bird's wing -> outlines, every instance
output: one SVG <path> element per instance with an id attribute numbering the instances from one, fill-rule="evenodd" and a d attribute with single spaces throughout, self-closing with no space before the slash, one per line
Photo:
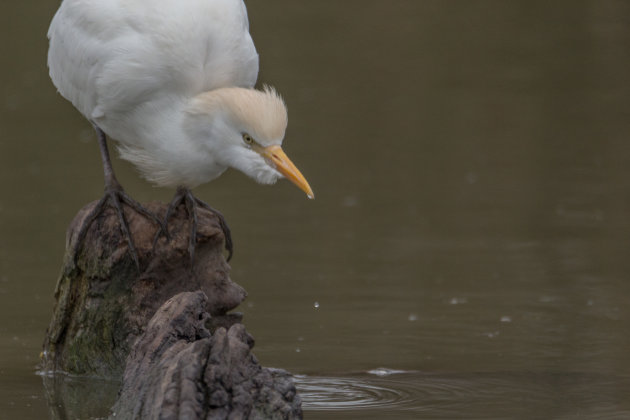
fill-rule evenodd
<path id="1" fill-rule="evenodd" d="M 242 0 L 64 0 L 52 22 L 48 34 L 50 41 L 48 60 L 51 78 L 61 94 L 70 101 L 89 119 L 103 118 L 109 114 L 124 113 L 164 95 L 192 96 L 205 91 L 227 86 L 252 87 L 255 83 L 258 71 L 258 56 L 248 31 L 247 14 Z"/>
<path id="2" fill-rule="evenodd" d="M 95 81 L 102 70 L 103 64 L 110 59 L 111 51 L 102 48 L 103 42 L 97 34 L 105 32 L 104 28 L 98 26 L 91 15 L 84 12 L 90 8 L 85 8 L 77 1 L 64 1 L 52 20 L 48 34 L 50 42 L 48 54 L 48 64 L 50 76 L 61 95 L 73 103 L 76 108 L 88 118 L 96 105 L 96 85 Z"/>

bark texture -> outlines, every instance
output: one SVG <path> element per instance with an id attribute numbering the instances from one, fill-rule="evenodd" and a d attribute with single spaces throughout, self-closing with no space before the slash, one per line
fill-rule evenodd
<path id="1" fill-rule="evenodd" d="M 180 206 L 169 221 L 170 241 L 162 235 L 153 249 L 153 241 L 158 229 L 155 224 L 132 211 L 126 211 L 130 229 L 139 256 L 141 268 L 139 273 L 128 251 L 128 245 L 121 232 L 118 218 L 111 208 L 107 208 L 102 216 L 95 220 L 89 230 L 83 245 L 75 250 L 75 236 L 83 223 L 86 215 L 95 203 L 79 212 L 69 227 L 67 238 L 68 250 L 55 292 L 56 303 L 44 344 L 43 369 L 108 377 L 121 377 L 125 360 L 133 342 L 140 335 L 155 312 L 163 303 L 179 292 L 202 290 L 208 297 L 206 311 L 218 319 L 243 301 L 246 296 L 246 291 L 229 279 L 229 267 L 222 254 L 223 234 L 214 215 L 203 209 L 198 210 L 197 246 L 194 265 L 191 270 L 187 249 L 190 229 L 189 218 L 184 206 Z M 160 203 L 150 203 L 145 207 L 162 218 L 168 206 Z"/>
<path id="2" fill-rule="evenodd" d="M 300 399 L 288 372 L 262 368 L 251 351 L 254 342 L 241 323 L 234 324 L 227 330 L 221 326 L 212 335 L 206 326 L 210 315 L 204 310 L 207 298 L 203 292 L 187 292 L 179 294 L 164 304 L 151 320 L 147 329 L 135 345 L 129 357 L 124 377 L 121 395 L 110 418 L 140 419 L 159 418 L 165 420 L 188 419 L 272 419 L 301 418 Z"/>
<path id="3" fill-rule="evenodd" d="M 125 211 L 141 266 L 139 271 L 130 255 L 115 212 L 108 208 L 93 222 L 81 247 L 75 246 L 76 236 L 94 202 L 81 210 L 70 225 L 67 235 L 67 252 L 55 292 L 56 303 L 46 335 L 42 355 L 42 370 L 51 373 L 58 372 L 123 380 L 123 388 L 115 409 L 118 418 L 207 419 L 236 418 L 301 418 L 300 399 L 288 373 L 262 368 L 251 353 L 254 341 L 240 322 L 240 314 L 228 313 L 246 298 L 245 290 L 231 281 L 223 252 L 224 237 L 216 217 L 206 209 L 198 209 L 195 261 L 191 268 L 188 247 L 190 219 L 184 206 L 179 206 L 169 221 L 170 241 L 164 235 L 153 245 L 158 228 L 150 221 L 132 211 Z M 168 205 L 160 203 L 148 203 L 147 209 L 160 217 L 164 216 Z"/>

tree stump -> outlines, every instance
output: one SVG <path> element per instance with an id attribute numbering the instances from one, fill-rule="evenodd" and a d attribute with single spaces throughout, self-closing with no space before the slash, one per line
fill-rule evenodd
<path id="1" fill-rule="evenodd" d="M 192 268 L 188 251 L 190 221 L 185 206 L 179 206 L 168 221 L 170 240 L 163 236 L 152 246 L 158 229 L 151 221 L 125 208 L 125 212 L 140 262 L 139 271 L 130 255 L 115 212 L 109 208 L 91 224 L 82 247 L 76 248 L 76 234 L 95 202 L 79 212 L 68 229 L 66 254 L 55 292 L 56 301 L 51 322 L 46 333 L 41 366 L 44 372 L 58 372 L 123 380 L 123 389 L 115 409 L 120 418 L 155 418 L 182 419 L 247 418 L 301 418 L 300 400 L 288 372 L 263 369 L 250 352 L 253 341 L 240 322 L 241 314 L 227 313 L 238 306 L 246 297 L 245 290 L 230 280 L 228 264 L 222 254 L 224 238 L 216 216 L 205 209 L 198 209 L 197 245 Z M 146 209 L 163 218 L 168 206 L 162 203 L 148 203 Z"/>

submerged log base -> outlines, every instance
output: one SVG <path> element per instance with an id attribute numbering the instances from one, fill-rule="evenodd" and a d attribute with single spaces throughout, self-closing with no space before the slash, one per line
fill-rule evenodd
<path id="1" fill-rule="evenodd" d="M 73 374 L 83 374 L 120 379 L 129 350 L 158 308 L 169 299 L 180 292 L 202 290 L 207 297 L 204 310 L 210 314 L 215 325 L 229 326 L 240 320 L 238 314 L 226 314 L 244 300 L 247 292 L 229 279 L 229 267 L 222 254 L 224 238 L 217 218 L 209 211 L 198 209 L 197 247 L 194 264 L 191 268 L 188 252 L 190 221 L 184 206 L 178 207 L 169 221 L 170 241 L 162 235 L 153 249 L 153 241 L 157 228 L 153 222 L 136 213 L 125 208 L 125 213 L 138 255 L 141 268 L 139 272 L 128 250 L 127 242 L 121 232 L 117 215 L 110 207 L 90 225 L 82 247 L 75 246 L 76 235 L 94 202 L 80 211 L 69 227 L 67 238 L 67 252 L 55 292 L 56 302 L 52 319 L 46 334 L 41 368 L 46 371 L 63 371 Z M 145 207 L 159 217 L 164 217 L 167 205 L 162 203 L 149 203 Z"/>
<path id="2" fill-rule="evenodd" d="M 151 320 L 145 332 L 135 344 L 129 356 L 123 379 L 123 387 L 110 419 L 141 419 L 158 418 L 166 420 L 185 419 L 286 419 L 301 418 L 300 398 L 288 372 L 261 368 L 251 351 L 253 340 L 242 324 L 236 324 L 227 329 L 220 327 L 212 334 L 206 327 L 209 315 L 205 310 L 208 298 L 201 292 L 185 292 L 177 295 L 164 304 Z"/>

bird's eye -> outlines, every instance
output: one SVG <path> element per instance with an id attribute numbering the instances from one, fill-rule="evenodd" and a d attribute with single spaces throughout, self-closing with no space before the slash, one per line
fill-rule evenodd
<path id="1" fill-rule="evenodd" d="M 253 137 L 246 133 L 243 133 L 243 138 L 244 142 L 248 145 L 252 145 L 254 144 L 254 140 Z"/>

